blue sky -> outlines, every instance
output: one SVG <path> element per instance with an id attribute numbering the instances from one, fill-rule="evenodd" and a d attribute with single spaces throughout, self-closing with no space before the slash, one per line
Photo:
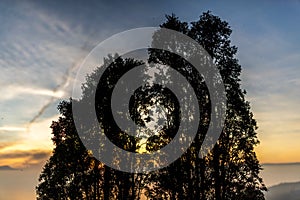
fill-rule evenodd
<path id="1" fill-rule="evenodd" d="M 242 66 L 242 87 L 248 91 L 247 98 L 251 103 L 252 110 L 260 128 L 258 130 L 261 143 L 257 150 L 261 162 L 299 162 L 300 123 L 300 89 L 300 1 L 211 1 L 205 0 L 175 1 L 101 1 L 79 1 L 24 1 L 1 1 L 0 6 L 0 93 L 0 166 L 7 165 L 17 168 L 40 166 L 48 157 L 52 147 L 50 125 L 52 120 L 56 120 L 58 114 L 56 108 L 58 102 L 71 96 L 72 81 L 76 74 L 76 70 L 87 54 L 100 42 L 116 33 L 133 28 L 148 26 L 157 26 L 164 21 L 164 15 L 174 13 L 181 19 L 185 21 L 196 21 L 202 12 L 209 10 L 214 14 L 229 22 L 233 30 L 231 42 L 239 48 L 237 56 Z M 44 112 L 38 113 L 44 108 Z"/>

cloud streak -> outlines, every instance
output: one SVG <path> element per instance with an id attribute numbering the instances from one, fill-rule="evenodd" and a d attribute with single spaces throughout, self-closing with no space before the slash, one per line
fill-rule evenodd
<path id="1" fill-rule="evenodd" d="M 82 55 L 80 60 L 79 61 L 75 61 L 66 71 L 63 75 L 62 78 L 61 83 L 54 88 L 51 92 L 53 93 L 51 94 L 55 94 L 59 93 L 60 90 L 65 90 L 68 85 L 69 85 L 72 78 L 71 76 L 73 71 L 79 67 L 79 66 L 83 61 L 84 55 Z M 51 98 L 42 106 L 34 117 L 28 122 L 27 126 L 27 130 L 29 133 L 29 130 L 32 124 L 35 123 L 38 118 L 42 116 L 46 109 L 56 100 L 55 96 L 51 96 Z M 81 51 L 85 53 L 84 54 L 86 54 L 87 51 L 91 49 L 87 40 L 81 48 Z"/>
<path id="2" fill-rule="evenodd" d="M 0 97 L 0 101 L 6 101 L 14 99 L 17 97 L 24 96 L 24 95 L 33 96 L 33 95 L 40 96 L 46 96 L 50 97 L 59 98 L 63 97 L 65 93 L 63 90 L 59 90 L 55 91 L 48 89 L 44 88 L 40 88 L 28 85 L 29 86 L 23 85 L 25 86 L 15 85 L 8 85 L 8 86 L 0 88 L 0 92 L 1 94 L 5 94 Z"/>
<path id="3" fill-rule="evenodd" d="M 93 35 L 91 30 L 87 35 L 83 34 L 80 24 L 75 27 L 66 20 L 62 20 L 52 13 L 46 12 L 33 2 L 20 3 L 3 16 L 3 25 L 9 27 L 9 32 L 5 31 L 0 36 L 6 39 L 0 40 L 0 68 L 3 73 L 0 74 L 0 91 L 3 95 L 0 98 L 0 102 L 7 107 L 1 114 L 5 119 L 0 124 L 5 128 L 1 129 L 7 131 L 7 122 L 11 124 L 13 119 L 14 124 L 24 124 L 24 119 L 20 122 L 13 113 L 22 113 L 17 117 L 27 118 L 25 127 L 28 134 L 32 125 L 39 119 L 44 117 L 43 115 L 51 105 L 61 98 L 70 95 L 68 90 L 72 79 L 72 75 L 92 47 L 91 39 Z M 21 106 L 21 101 L 23 106 L 21 111 L 16 108 Z M 24 21 L 30 21 L 25 27 Z M 21 10 L 29 10 L 32 12 L 24 12 Z M 8 109 L 9 105 L 13 109 Z M 13 132 L 13 129 L 8 130 Z"/>
<path id="4" fill-rule="evenodd" d="M 31 159 L 36 160 L 44 159 L 50 155 L 49 151 L 43 151 L 34 150 L 30 151 L 18 151 L 6 153 L 1 153 L 0 155 L 0 159 L 15 158 L 27 158 Z"/>
<path id="5" fill-rule="evenodd" d="M 19 131 L 26 131 L 26 128 L 22 127 L 16 127 L 2 126 L 4 127 L 0 127 L 0 131 L 14 131 L 12 132 Z"/>
<path id="6" fill-rule="evenodd" d="M 0 155 L 0 163 L 2 163 L 8 166 L 16 168 L 24 168 L 29 167 L 33 165 L 37 165 L 42 163 L 46 161 L 44 160 L 47 160 L 51 154 L 51 151 L 41 150 L 28 150 L 26 151 L 21 151 L 1 152 Z"/>

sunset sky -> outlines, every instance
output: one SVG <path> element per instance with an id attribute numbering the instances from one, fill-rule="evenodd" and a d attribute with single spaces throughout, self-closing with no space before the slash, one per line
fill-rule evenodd
<path id="1" fill-rule="evenodd" d="M 50 129 L 51 121 L 58 118 L 57 106 L 58 102 L 71 96 L 72 83 L 79 65 L 91 50 L 100 42 L 116 33 L 133 28 L 149 26 L 157 26 L 164 21 L 164 15 L 174 13 L 182 20 L 189 21 L 196 21 L 203 11 L 210 10 L 224 20 L 228 21 L 233 31 L 231 42 L 238 47 L 238 58 L 242 68 L 242 86 L 247 92 L 247 98 L 250 102 L 254 115 L 258 122 L 258 135 L 261 143 L 257 149 L 258 155 L 261 163 L 300 162 L 300 65 L 300 1 L 246 1 L 242 3 L 238 1 L 183 0 L 161 1 L 106 1 L 102 0 L 89 3 L 70 1 L 63 3 L 59 1 L 1 1 L 0 6 L 0 108 L 0 171 L 5 166 L 20 169 L 36 168 L 35 174 L 38 174 L 41 166 L 50 155 L 52 147 Z M 1 176 L 5 175 L 0 173 L 0 188 L 1 186 Z"/>

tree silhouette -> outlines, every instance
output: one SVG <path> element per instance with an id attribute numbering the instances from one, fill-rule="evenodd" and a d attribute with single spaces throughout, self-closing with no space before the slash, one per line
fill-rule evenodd
<path id="1" fill-rule="evenodd" d="M 145 62 L 118 56 L 107 56 L 102 67 L 96 68 L 94 72 L 87 76 L 86 83 L 82 86 L 83 94 L 80 100 L 71 99 L 60 103 L 57 109 L 62 113 L 57 122 L 53 122 L 51 126 L 53 136 L 52 140 L 55 146 L 53 154 L 44 167 L 39 179 L 39 184 L 37 188 L 37 199 L 41 200 L 54 199 L 86 199 L 90 200 L 103 199 L 139 199 L 143 198 L 152 199 L 214 199 L 218 200 L 241 199 L 251 199 L 264 200 L 263 191 L 267 190 L 259 174 L 261 168 L 253 147 L 259 143 L 256 133 L 257 126 L 250 109 L 250 104 L 245 99 L 246 92 L 240 88 L 240 78 L 241 68 L 236 58 L 237 48 L 231 45 L 230 38 L 231 30 L 228 23 L 213 15 L 209 12 L 204 12 L 197 21 L 189 23 L 180 21 L 174 14 L 166 16 L 166 21 L 161 27 L 171 29 L 187 35 L 201 44 L 211 57 L 218 68 L 224 83 L 227 99 L 225 124 L 220 137 L 210 152 L 203 157 L 199 157 L 203 149 L 202 145 L 211 120 L 211 105 L 210 94 L 203 78 L 195 70 L 191 64 L 179 56 L 168 51 L 156 49 L 148 49 L 148 62 L 170 66 L 184 76 L 193 88 L 196 94 L 200 111 L 199 127 L 195 138 L 186 137 L 181 139 L 192 141 L 192 144 L 182 156 L 165 168 L 144 174 L 128 173 L 112 169 L 92 156 L 102 152 L 109 151 L 99 138 L 98 134 L 105 134 L 113 144 L 127 151 L 138 153 L 150 153 L 158 150 L 169 144 L 175 136 L 183 116 L 179 108 L 179 103 L 172 91 L 157 84 L 147 83 L 136 90 L 130 99 L 129 106 L 130 116 L 135 123 L 143 127 L 152 120 L 149 107 L 165 112 L 163 116 L 166 122 L 157 133 L 147 132 L 137 137 L 132 136 L 121 130 L 113 119 L 110 100 L 114 87 L 120 78 L 130 70 Z M 91 98 L 95 98 L 96 107 L 85 107 L 87 113 L 92 112 L 96 109 L 97 119 L 92 119 L 87 116 L 75 116 L 80 119 L 74 119 L 72 111 L 72 105 L 87 105 Z M 173 41 L 162 44 L 167 48 L 176 48 L 192 57 L 196 53 L 187 50 L 187 44 L 179 44 L 175 37 Z M 83 145 L 82 141 L 91 145 L 99 145 L 98 152 L 92 152 Z M 159 30 L 153 36 L 153 43 L 164 43 Z M 75 128 L 74 120 L 82 121 L 88 127 L 82 126 L 80 130 Z M 162 74 L 167 77 L 170 72 L 164 69 L 158 69 L 157 74 Z M 110 162 L 121 162 L 117 154 Z M 95 128 L 100 122 L 102 133 Z M 78 131 L 86 133 L 79 138 Z M 143 73 L 148 74 L 147 68 Z M 99 81 L 99 74 L 103 75 Z"/>
<path id="2" fill-rule="evenodd" d="M 191 147 L 182 157 L 165 169 L 156 173 L 155 178 L 159 183 L 159 187 L 157 187 L 157 194 L 163 193 L 173 199 L 265 199 L 262 191 L 267 190 L 258 174 L 261 169 L 253 147 L 259 143 L 256 134 L 257 125 L 250 110 L 249 102 L 245 100 L 246 91 L 241 89 L 239 76 L 241 72 L 241 67 L 235 57 L 237 50 L 236 46 L 231 46 L 229 38 L 232 31 L 226 22 L 206 11 L 199 20 L 190 24 L 180 21 L 175 15 L 167 16 L 167 21 L 160 26 L 162 27 L 175 30 L 188 35 L 204 47 L 213 59 L 221 74 L 225 87 L 227 99 L 227 108 L 225 125 L 218 141 L 211 152 L 202 159 L 197 157 L 200 150 L 199 146 L 203 141 L 203 133 L 207 130 L 209 109 L 208 94 L 203 82 L 198 83 L 197 87 L 203 91 L 198 93 L 203 97 L 208 97 L 200 101 L 203 108 L 202 113 L 205 116 L 201 120 L 199 131 L 194 143 Z M 166 51 L 156 50 L 151 51 L 152 60 L 174 66 L 179 65 L 180 69 L 189 64 Z M 152 42 L 162 42 L 159 36 Z M 193 72 L 186 75 L 195 79 Z M 181 46 L 177 44 L 165 44 L 171 46 Z"/>

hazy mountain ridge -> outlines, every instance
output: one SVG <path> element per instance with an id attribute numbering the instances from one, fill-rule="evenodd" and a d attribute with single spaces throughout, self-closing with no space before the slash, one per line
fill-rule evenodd
<path id="1" fill-rule="evenodd" d="M 291 183 L 283 183 L 273 186 L 269 188 L 267 193 L 266 194 L 266 200 L 300 200 L 300 182 L 293 182 Z"/>
<path id="2" fill-rule="evenodd" d="M 7 165 L 2 165 L 4 166 L 0 166 L 0 170 L 18 170 Z"/>
<path id="3" fill-rule="evenodd" d="M 262 166 L 280 166 L 295 165 L 300 165 L 300 162 L 291 162 L 289 163 L 263 163 Z"/>

